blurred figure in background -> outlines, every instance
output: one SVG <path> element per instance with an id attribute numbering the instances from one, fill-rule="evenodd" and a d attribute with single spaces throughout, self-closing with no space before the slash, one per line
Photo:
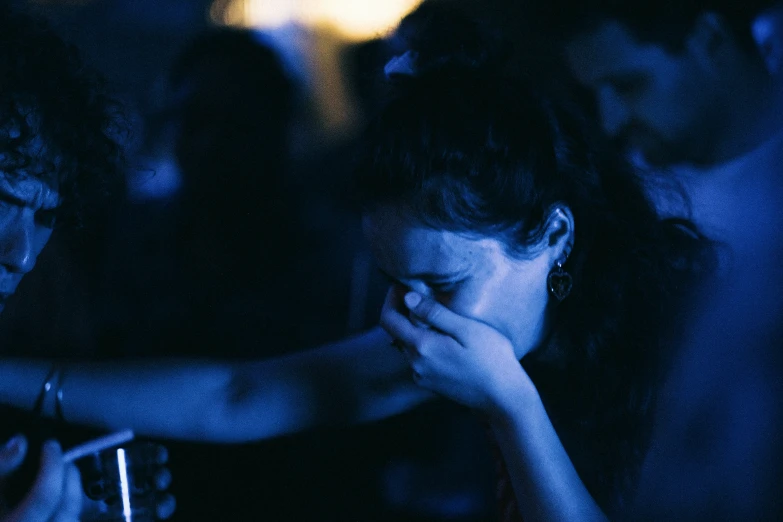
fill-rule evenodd
<path id="1" fill-rule="evenodd" d="M 103 354 L 113 357 L 149 355 L 212 355 L 228 358 L 247 357 L 250 339 L 274 338 L 285 352 L 295 346 L 296 325 L 285 317 L 294 295 L 287 292 L 298 250 L 294 224 L 295 214 L 286 189 L 287 126 L 293 100 L 292 88 L 274 52 L 253 31 L 215 30 L 196 37 L 179 53 L 167 74 L 162 101 L 147 121 L 144 153 L 129 173 L 131 199 L 117 224 L 104 273 L 105 312 L 101 341 Z M 272 453 L 252 447 L 220 448 L 207 452 L 202 447 L 173 443 L 171 463 L 176 491 L 181 491 L 178 519 L 218 518 L 245 519 L 251 516 L 246 502 L 236 502 L 249 492 L 213 478 L 223 476 L 246 476 L 248 490 L 262 491 L 264 478 L 271 476 L 246 469 L 247 460 L 269 461 Z"/>
<path id="2" fill-rule="evenodd" d="M 770 0 L 737 3 L 732 1 L 640 2 L 629 4 L 607 0 L 572 6 L 554 2 L 529 15 L 562 42 L 567 62 L 575 78 L 592 93 L 602 127 L 615 143 L 645 168 L 678 179 L 690 197 L 690 210 L 667 199 L 667 194 L 657 195 L 662 212 L 669 215 L 690 214 L 709 236 L 728 242 L 733 251 L 742 250 L 751 255 L 755 247 L 754 238 L 747 235 L 742 213 L 754 207 L 768 207 L 771 201 L 779 202 L 778 166 L 783 136 L 783 89 L 779 75 L 768 68 L 777 38 L 768 35 L 763 43 L 754 40 L 753 24 L 776 4 Z"/>
<path id="3" fill-rule="evenodd" d="M 334 204 L 337 197 L 350 200 L 345 191 L 336 192 L 331 184 L 343 184 L 346 175 L 321 163 L 310 178 L 292 175 L 289 141 L 291 117 L 300 97 L 277 55 L 262 34 L 250 30 L 217 29 L 197 37 L 173 62 L 162 107 L 150 118 L 146 149 L 148 153 L 132 176 L 131 193 L 137 196 L 119 223 L 103 279 L 106 295 L 105 324 L 101 337 L 103 353 L 114 357 L 148 355 L 211 356 L 233 361 L 282 354 L 342 337 L 350 321 L 352 263 L 359 232 L 358 217 Z M 270 518 L 337 520 L 378 517 L 377 473 L 383 453 L 371 450 L 388 444 L 388 437 L 381 428 L 348 435 L 326 432 L 266 443 L 214 448 L 196 444 L 171 444 L 173 489 L 180 499 L 177 518 L 254 519 L 258 508 L 249 498 L 256 498 Z M 150 168 L 159 169 L 166 182 L 158 183 Z M 215 477 L 246 477 L 241 480 L 215 481 Z M 348 476 L 342 482 L 333 479 L 340 472 Z"/>
<path id="4" fill-rule="evenodd" d="M 783 270 L 783 216 L 783 86 L 780 75 L 780 3 L 771 1 L 737 2 L 716 0 L 632 3 L 601 0 L 577 6 L 570 2 L 535 3 L 528 15 L 559 41 L 572 74 L 592 93 L 604 131 L 648 173 L 651 189 L 657 190 L 656 174 L 682 185 L 688 196 L 685 207 L 658 190 L 656 195 L 662 215 L 689 215 L 711 236 L 724 244 L 723 278 L 710 286 L 691 308 L 692 328 L 673 370 L 657 422 L 657 433 L 641 479 L 639 499 L 633 518 L 696 520 L 773 519 L 783 512 L 778 496 L 783 484 L 778 466 L 783 438 L 783 385 L 781 381 L 783 336 L 779 326 L 783 313 Z"/>
<path id="5" fill-rule="evenodd" d="M 728 161 L 752 150 L 781 128 L 779 90 L 752 35 L 752 22 L 772 0 L 739 3 L 729 1 L 641 2 L 630 4 L 605 0 L 559 11 L 560 5 L 551 7 L 554 14 L 546 27 L 562 32 L 568 65 L 576 78 L 593 93 L 604 130 L 618 145 L 651 166 L 670 166 L 684 163 L 699 166 L 709 166 Z"/>
<path id="6" fill-rule="evenodd" d="M 157 163 L 170 169 L 175 191 L 129 214 L 132 220 L 145 219 L 149 221 L 124 223 L 117 236 L 120 246 L 108 264 L 105 287 L 126 305 L 125 324 L 112 325 L 111 330 L 132 354 L 141 349 L 155 353 L 180 347 L 192 353 L 205 345 L 207 334 L 231 351 L 237 351 L 250 331 L 256 336 L 260 330 L 268 335 L 284 325 L 276 318 L 265 320 L 272 311 L 264 307 L 264 295 L 281 295 L 298 254 L 295 207 L 286 188 L 287 125 L 293 99 L 292 89 L 273 51 L 261 43 L 253 32 L 226 30 L 204 35 L 187 48 L 172 65 L 166 102 L 153 123 L 158 129 L 153 135 L 167 141 L 157 145 L 166 161 Z M 149 268 L 138 270 L 140 259 L 131 259 L 127 250 L 143 249 L 152 246 Z M 140 239 L 141 244 L 126 244 L 124 226 Z M 140 170 L 136 179 L 154 179 L 156 173 Z M 160 292 L 157 307 L 164 303 L 170 308 L 149 309 L 156 300 L 155 292 Z M 268 270 L 282 275 L 276 278 L 258 276 Z M 124 320 L 121 312 L 109 321 Z M 137 319 L 149 326 L 138 329 Z M 246 316 L 257 309 L 257 317 Z"/>

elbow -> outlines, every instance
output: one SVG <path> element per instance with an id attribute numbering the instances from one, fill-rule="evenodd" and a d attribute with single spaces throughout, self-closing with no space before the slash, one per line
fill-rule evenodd
<path id="1" fill-rule="evenodd" d="M 240 428 L 242 424 L 242 409 L 243 399 L 237 392 L 239 373 L 232 368 L 222 368 L 218 371 L 211 367 L 206 374 L 202 373 L 198 380 L 198 389 L 194 389 L 192 382 L 188 383 L 189 393 L 195 400 L 186 401 L 181 408 L 172 412 L 171 426 L 179 428 L 165 430 L 162 435 L 195 442 L 218 443 L 240 443 L 248 440 Z M 165 418 L 162 424 L 167 424 Z"/>
<path id="2" fill-rule="evenodd" d="M 293 400 L 302 390 L 292 390 L 290 381 L 271 375 L 265 375 L 263 379 L 255 374 L 238 370 L 232 372 L 213 393 L 205 405 L 197 427 L 199 440 L 217 443 L 244 443 L 268 439 L 307 429 L 309 415 L 302 411 L 300 401 Z"/>

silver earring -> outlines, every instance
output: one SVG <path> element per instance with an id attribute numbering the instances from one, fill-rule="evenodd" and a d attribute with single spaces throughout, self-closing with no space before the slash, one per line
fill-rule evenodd
<path id="1" fill-rule="evenodd" d="M 563 262 L 558 260 L 548 275 L 547 280 L 548 289 L 551 295 L 559 301 L 557 302 L 563 301 L 571 292 L 573 284 L 572 276 L 562 268 Z"/>

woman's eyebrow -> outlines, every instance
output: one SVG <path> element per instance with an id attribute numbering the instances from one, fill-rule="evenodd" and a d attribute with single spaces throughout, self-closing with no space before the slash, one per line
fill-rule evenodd
<path id="1" fill-rule="evenodd" d="M 446 274 L 442 273 L 423 272 L 421 273 L 413 274 L 409 277 L 416 279 L 433 282 L 450 281 L 455 279 L 460 276 L 460 272 L 450 273 Z"/>
<path id="2" fill-rule="evenodd" d="M 450 281 L 460 276 L 461 272 L 447 273 L 449 274 L 429 272 L 419 272 L 421 273 L 404 274 L 402 279 L 435 282 Z M 398 278 L 392 276 L 383 270 L 379 268 L 380 273 L 382 274 L 391 281 L 400 282 Z"/>

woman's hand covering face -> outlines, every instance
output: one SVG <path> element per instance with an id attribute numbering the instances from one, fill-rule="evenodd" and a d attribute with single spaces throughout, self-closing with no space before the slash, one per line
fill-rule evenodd
<path id="1" fill-rule="evenodd" d="M 511 342 L 495 329 L 479 321 L 458 315 L 436 301 L 395 284 L 389 291 L 381 316 L 381 324 L 396 341 L 412 368 L 414 381 L 421 386 L 459 403 L 485 413 L 490 413 L 503 408 L 505 404 L 526 391 L 533 390 L 532 384 L 517 360 Z"/>

